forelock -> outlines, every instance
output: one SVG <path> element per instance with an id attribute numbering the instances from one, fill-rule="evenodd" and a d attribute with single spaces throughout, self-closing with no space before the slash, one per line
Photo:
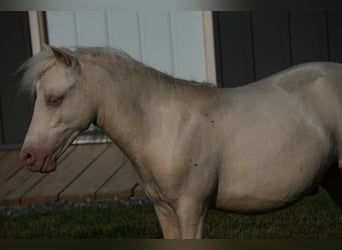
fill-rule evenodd
<path id="1" fill-rule="evenodd" d="M 37 85 L 43 74 L 54 65 L 56 61 L 51 50 L 45 50 L 35 55 L 26 61 L 19 69 L 19 71 L 23 71 L 24 73 L 22 78 L 20 91 L 27 92 L 33 95 L 36 91 Z"/>

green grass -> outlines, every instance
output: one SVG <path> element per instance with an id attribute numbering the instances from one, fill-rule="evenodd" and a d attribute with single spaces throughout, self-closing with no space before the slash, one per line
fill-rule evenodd
<path id="1" fill-rule="evenodd" d="M 13 216 L 0 215 L 0 238 L 162 238 L 161 231 L 152 206 L 148 205 L 132 205 L 113 208 L 95 208 L 77 207 L 66 209 L 59 209 L 52 212 L 42 213 L 30 212 L 32 213 Z M 205 233 L 205 238 L 263 239 L 270 238 L 274 239 L 289 238 L 313 238 L 318 239 L 341 238 L 342 228 L 342 211 L 336 208 L 325 192 L 321 192 L 317 195 L 308 197 L 288 208 L 270 213 L 258 215 L 239 215 L 217 210 L 210 210 L 208 214 Z"/>

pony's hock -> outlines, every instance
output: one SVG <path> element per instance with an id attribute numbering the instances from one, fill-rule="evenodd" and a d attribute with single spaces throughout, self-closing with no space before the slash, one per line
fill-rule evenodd
<path id="1" fill-rule="evenodd" d="M 170 77 L 136 61 L 121 51 L 103 48 L 80 48 L 75 51 L 51 47 L 30 59 L 25 65 L 26 70 L 22 86 L 37 95 L 32 121 L 26 136 L 21 155 L 30 170 L 45 172 L 54 169 L 56 161 L 79 133 L 93 123 L 102 129 L 120 148 L 129 158 L 133 164 L 141 185 L 154 205 L 165 238 L 201 238 L 207 209 L 211 201 L 218 208 L 241 213 L 250 213 L 270 211 L 297 201 L 322 185 L 340 205 L 341 168 L 342 116 L 342 65 L 334 63 L 311 63 L 299 65 L 243 87 L 228 89 L 215 88 Z"/>

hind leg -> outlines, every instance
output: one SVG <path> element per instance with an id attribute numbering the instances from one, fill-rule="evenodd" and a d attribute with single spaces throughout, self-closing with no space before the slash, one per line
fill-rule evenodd
<path id="1" fill-rule="evenodd" d="M 340 167 L 339 169 L 339 164 L 336 162 L 331 166 L 322 180 L 321 184 L 320 184 L 329 194 L 332 199 L 338 207 L 342 209 L 342 175 Z"/>

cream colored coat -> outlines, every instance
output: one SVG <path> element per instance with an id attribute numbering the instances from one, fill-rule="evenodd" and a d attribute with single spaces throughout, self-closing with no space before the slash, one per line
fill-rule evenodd
<path id="1" fill-rule="evenodd" d="M 329 170 L 337 167 L 341 163 L 342 95 L 342 66 L 334 63 L 310 63 L 297 66 L 243 87 L 231 89 L 221 89 L 174 79 L 141 64 L 121 52 L 98 48 L 81 48 L 74 52 L 64 49 L 51 48 L 32 58 L 25 66 L 24 87 L 36 91 L 37 96 L 33 118 L 20 155 L 30 170 L 48 172 L 55 169 L 56 161 L 79 132 L 87 128 L 92 122 L 104 130 L 131 160 L 146 194 L 154 204 L 165 238 L 202 238 L 204 219 L 208 208 L 211 204 L 220 209 L 241 213 L 251 213 L 268 211 L 285 206 L 315 191 Z M 326 187 L 332 193 L 337 189 Z"/>

